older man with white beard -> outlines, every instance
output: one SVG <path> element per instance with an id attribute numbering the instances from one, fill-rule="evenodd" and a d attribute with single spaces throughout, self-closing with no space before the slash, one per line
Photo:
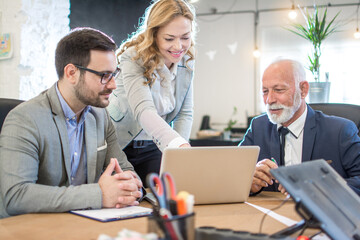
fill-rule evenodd
<path id="1" fill-rule="evenodd" d="M 360 196 L 360 140 L 357 128 L 352 121 L 334 116 L 329 116 L 314 110 L 306 104 L 305 99 L 309 90 L 309 84 L 306 80 L 304 68 L 298 61 L 286 59 L 274 62 L 265 70 L 262 80 L 262 94 L 267 113 L 253 119 L 240 146 L 255 145 L 260 146 L 260 153 L 253 179 L 251 190 L 251 194 L 257 194 L 263 190 L 287 192 L 281 185 L 276 184 L 269 170 L 281 166 L 287 166 L 318 159 L 332 160 L 331 166 L 346 180 L 348 185 Z"/>

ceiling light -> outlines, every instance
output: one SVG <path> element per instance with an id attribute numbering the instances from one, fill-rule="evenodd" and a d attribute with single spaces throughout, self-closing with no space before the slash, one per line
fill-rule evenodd
<path id="1" fill-rule="evenodd" d="M 357 26 L 356 30 L 354 34 L 354 38 L 357 39 L 359 39 L 360 38 L 359 25 L 359 14 L 360 0 L 359 1 L 359 3 L 357 7 L 356 14 L 357 14 L 356 19 L 356 25 L 357 23 L 356 27 Z"/>
<path id="2" fill-rule="evenodd" d="M 355 33 L 354 31 L 354 38 L 356 39 L 360 39 L 360 35 L 359 28 L 357 28 Z"/>
<path id="3" fill-rule="evenodd" d="M 261 54 L 260 50 L 256 47 L 254 51 L 253 50 L 253 55 L 255 58 L 259 58 L 261 55 Z"/>
<path id="4" fill-rule="evenodd" d="M 294 4 L 293 4 L 289 13 L 288 12 L 288 17 L 291 19 L 295 19 L 297 16 L 297 12 L 296 12 Z"/>

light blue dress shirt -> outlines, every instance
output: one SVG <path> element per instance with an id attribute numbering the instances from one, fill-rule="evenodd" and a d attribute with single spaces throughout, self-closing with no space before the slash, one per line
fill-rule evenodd
<path id="1" fill-rule="evenodd" d="M 67 131 L 69 140 L 69 146 L 71 158 L 71 174 L 70 185 L 79 185 L 87 183 L 87 161 L 86 148 L 84 134 L 84 123 L 86 115 L 90 111 L 91 107 L 86 105 L 81 116 L 79 122 L 77 122 L 76 115 L 69 106 L 64 99 L 58 89 L 56 84 L 56 91 L 60 101 L 62 109 L 64 113 L 66 120 Z"/>

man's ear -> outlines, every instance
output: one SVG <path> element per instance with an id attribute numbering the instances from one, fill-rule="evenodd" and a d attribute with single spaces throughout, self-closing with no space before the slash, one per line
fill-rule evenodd
<path id="1" fill-rule="evenodd" d="M 309 90 L 309 83 L 307 81 L 303 81 L 301 82 L 300 82 L 301 98 L 304 99 L 305 99 L 308 94 Z"/>
<path id="2" fill-rule="evenodd" d="M 64 68 L 64 78 L 68 80 L 68 82 L 72 84 L 76 84 L 79 78 L 80 74 L 80 72 L 78 68 L 73 65 L 74 64 L 68 63 Z"/>

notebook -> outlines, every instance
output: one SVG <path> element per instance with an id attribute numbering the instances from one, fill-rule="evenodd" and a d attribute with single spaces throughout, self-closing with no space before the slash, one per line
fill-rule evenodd
<path id="1" fill-rule="evenodd" d="M 173 177 L 176 184 L 176 188 L 178 192 L 183 190 L 195 195 L 195 204 L 207 204 L 224 203 L 245 202 L 248 198 L 254 172 L 260 149 L 258 146 L 232 146 L 230 147 L 202 147 L 180 148 L 168 148 L 164 150 L 160 170 L 160 175 L 164 172 L 169 172 Z"/>
<path id="2" fill-rule="evenodd" d="M 103 222 L 107 222 L 112 221 L 128 219 L 133 218 L 142 217 L 151 215 L 153 209 L 139 206 L 127 206 L 129 207 L 119 208 L 105 208 L 101 209 L 81 210 L 74 210 L 70 211 L 70 213 L 89 218 L 95 220 Z"/>

